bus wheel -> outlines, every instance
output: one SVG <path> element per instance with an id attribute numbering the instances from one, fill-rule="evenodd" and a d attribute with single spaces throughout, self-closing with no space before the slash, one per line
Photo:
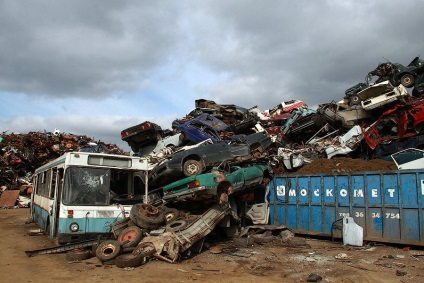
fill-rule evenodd
<path id="1" fill-rule="evenodd" d="M 71 261 L 80 261 L 88 259 L 91 255 L 91 251 L 83 249 L 74 249 L 72 250 L 67 252 L 66 255 L 66 260 Z"/>
<path id="2" fill-rule="evenodd" d="M 140 255 L 135 255 L 131 253 L 127 253 L 125 254 L 119 255 L 115 260 L 115 265 L 120 268 L 133 267 L 137 267 L 145 263 L 145 257 L 139 256 Z"/>
<path id="3" fill-rule="evenodd" d="M 120 255 L 122 251 L 120 242 L 116 240 L 107 240 L 101 243 L 100 243 L 96 250 L 96 256 L 101 262 L 108 261 L 114 259 L 119 255 Z"/>
<path id="4" fill-rule="evenodd" d="M 135 226 L 131 226 L 126 228 L 119 234 L 118 239 L 118 240 L 121 244 L 123 248 L 132 247 L 134 247 L 141 241 L 142 237 L 142 231 L 139 227 Z"/>

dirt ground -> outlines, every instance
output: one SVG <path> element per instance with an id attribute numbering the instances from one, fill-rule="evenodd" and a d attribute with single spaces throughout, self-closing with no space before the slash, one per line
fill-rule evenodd
<path id="1" fill-rule="evenodd" d="M 247 247 L 235 247 L 232 241 L 218 243 L 224 252 L 214 255 L 207 250 L 174 264 L 153 260 L 137 268 L 122 269 L 112 265 L 104 265 L 95 257 L 79 262 L 68 262 L 64 253 L 57 254 L 37 255 L 33 257 L 27 257 L 24 251 L 42 249 L 55 246 L 45 235 L 28 236 L 28 230 L 39 228 L 33 223 L 29 223 L 29 208 L 0 210 L 0 259 L 0 273 L 4 279 L 11 282 L 169 282 L 306 282 L 310 273 L 314 273 L 322 277 L 321 282 L 424 282 L 424 248 L 386 245 L 369 245 L 361 248 L 345 246 L 341 243 L 332 243 L 330 239 L 315 239 L 296 236 L 292 240 L 290 245 L 277 240 L 272 243 L 257 244 Z"/>
<path id="2" fill-rule="evenodd" d="M 395 163 L 379 159 L 368 160 L 348 158 L 346 157 L 338 157 L 330 159 L 318 159 L 309 164 L 305 165 L 293 174 L 302 174 L 306 175 L 311 174 L 342 174 L 356 172 L 384 171 L 391 170 L 397 170 Z"/>

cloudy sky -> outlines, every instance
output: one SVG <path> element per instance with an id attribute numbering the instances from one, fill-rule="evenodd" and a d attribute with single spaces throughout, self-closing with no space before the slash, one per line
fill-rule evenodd
<path id="1" fill-rule="evenodd" d="M 415 57 L 424 54 L 424 1 L 418 0 L 343 0 L 289 1 L 195 0 L 131 1 L 41 0 L 35 1 L 13 0 L 0 0 L 0 132 L 52 131 L 56 128 L 63 132 L 89 136 L 107 143 L 114 143 L 129 151 L 128 145 L 120 140 L 120 130 L 148 120 L 168 129 L 174 119 L 181 117 L 194 108 L 194 100 L 202 98 L 225 104 L 234 104 L 248 108 L 257 105 L 264 110 L 290 99 L 304 100 L 314 110 L 318 104 L 342 99 L 346 88 L 364 80 L 365 75 L 386 59 L 406 65 Z"/>

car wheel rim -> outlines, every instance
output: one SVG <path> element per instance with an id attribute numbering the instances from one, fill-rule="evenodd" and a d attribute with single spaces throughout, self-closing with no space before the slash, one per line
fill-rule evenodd
<path id="1" fill-rule="evenodd" d="M 197 173 L 199 170 L 198 166 L 195 164 L 189 164 L 187 168 L 187 171 L 188 173 L 193 175 Z"/>
<path id="2" fill-rule="evenodd" d="M 157 216 L 159 212 L 157 208 L 152 206 L 143 204 L 139 209 L 139 213 L 144 216 L 149 217 Z"/>
<path id="3" fill-rule="evenodd" d="M 131 241 L 137 237 L 137 232 L 133 230 L 134 231 L 127 231 L 124 235 L 123 234 L 121 238 L 122 242 Z"/>
<path id="4" fill-rule="evenodd" d="M 102 253 L 102 254 L 106 255 L 110 255 L 114 253 L 115 249 L 115 246 L 114 246 L 110 244 L 105 246 L 104 246 L 101 251 Z"/>

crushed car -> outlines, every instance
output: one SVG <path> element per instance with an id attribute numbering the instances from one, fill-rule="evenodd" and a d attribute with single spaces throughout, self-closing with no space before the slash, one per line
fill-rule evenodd
<path id="1" fill-rule="evenodd" d="M 163 200 L 167 202 L 186 200 L 210 200 L 222 202 L 227 201 L 229 196 L 259 185 L 267 185 L 271 177 L 271 168 L 267 165 L 255 165 L 244 167 L 236 166 L 232 166 L 226 162 L 215 167 L 208 173 L 191 176 L 174 182 L 163 187 Z"/>
<path id="2" fill-rule="evenodd" d="M 370 110 L 392 102 L 399 100 L 408 95 L 407 91 L 404 86 L 400 85 L 395 87 L 387 80 L 382 82 L 370 85 L 364 89 L 348 97 L 350 102 L 350 106 L 357 105 L 361 105 L 364 110 Z"/>
<path id="3" fill-rule="evenodd" d="M 399 170 L 414 169 L 423 169 L 424 167 L 424 150 L 421 150 L 413 148 L 409 148 L 404 150 L 403 150 L 391 155 L 392 158 Z"/>
<path id="4" fill-rule="evenodd" d="M 345 135 L 338 136 L 332 139 L 330 145 L 325 148 L 325 152 L 328 159 L 330 159 L 336 156 L 345 156 L 351 153 L 357 149 L 361 143 L 364 137 L 361 126 L 357 125 L 344 134 Z"/>
<path id="5" fill-rule="evenodd" d="M 392 109 L 386 111 L 373 123 L 366 129 L 364 129 L 364 136 L 367 143 L 371 149 L 375 149 L 378 144 L 382 141 L 395 140 L 417 135 L 423 132 L 424 126 L 424 99 L 411 99 L 406 105 L 400 104 L 395 105 Z"/>
<path id="6" fill-rule="evenodd" d="M 390 155 L 402 150 L 410 148 L 424 149 L 424 135 L 417 135 L 409 137 L 391 140 L 386 140 L 380 141 L 373 151 L 369 154 L 371 158 L 383 158 Z"/>
<path id="7" fill-rule="evenodd" d="M 342 127 L 347 128 L 351 128 L 356 125 L 359 125 L 370 120 L 371 116 L 369 112 L 364 110 L 361 106 L 358 105 L 350 107 L 345 100 L 342 100 L 338 102 L 333 102 L 319 105 L 317 111 L 323 116 L 325 120 L 331 124 L 336 128 Z"/>
<path id="8" fill-rule="evenodd" d="M 218 104 L 213 101 L 204 99 L 195 100 L 195 108 L 207 108 L 217 110 L 220 114 L 219 120 L 220 119 L 227 124 L 230 125 L 236 124 L 241 122 L 247 118 L 252 116 L 251 112 L 246 108 L 237 105 L 231 104 Z"/>
<path id="9" fill-rule="evenodd" d="M 281 173 L 297 169 L 305 165 L 310 163 L 321 156 L 315 152 L 312 147 L 307 146 L 302 148 L 294 149 L 283 147 L 279 147 L 276 155 L 272 156 L 272 160 L 271 164 L 273 165 L 274 171 L 276 173 Z"/>
<path id="10" fill-rule="evenodd" d="M 183 140 L 188 140 L 194 143 L 198 143 L 208 139 L 211 139 L 214 144 L 222 140 L 221 136 L 234 134 L 231 130 L 229 126 L 225 123 L 212 115 L 208 114 L 202 114 L 197 117 L 188 121 L 182 123 L 178 120 L 176 120 L 172 123 L 172 127 L 174 131 L 181 134 L 180 139 Z"/>
<path id="11" fill-rule="evenodd" d="M 365 98 L 368 96 L 370 97 L 364 100 L 361 100 L 361 105 L 363 109 L 367 110 L 371 110 L 384 105 L 394 102 L 398 100 L 405 101 L 405 97 L 409 95 L 403 84 L 396 87 L 393 87 L 389 81 L 385 81 L 378 84 L 373 85 L 368 88 L 357 94 L 358 97 Z"/>
<path id="12" fill-rule="evenodd" d="M 131 148 L 134 153 L 138 153 L 139 149 L 147 145 L 155 144 L 164 137 L 164 132 L 160 126 L 154 123 L 147 121 L 142 123 L 135 126 L 130 127 L 121 131 L 121 140 L 126 141 Z"/>
<path id="13" fill-rule="evenodd" d="M 424 62 L 419 57 L 415 57 L 407 66 L 403 66 L 402 64 L 389 62 L 379 64 L 376 69 L 368 73 L 371 76 L 378 76 L 376 83 L 383 82 L 381 81 L 389 80 L 393 85 L 397 86 L 401 84 L 405 87 L 409 88 L 414 86 L 416 77 L 423 73 L 424 73 Z"/>
<path id="14" fill-rule="evenodd" d="M 274 107 L 263 112 L 266 116 L 271 117 L 283 114 L 284 113 L 289 113 L 294 110 L 303 107 L 307 107 L 306 103 L 300 100 L 291 100 L 287 101 L 284 101 Z"/>
<path id="15" fill-rule="evenodd" d="M 222 142 L 213 144 L 211 140 L 207 140 L 200 144 L 192 148 L 177 151 L 172 155 L 163 160 L 159 163 L 150 171 L 149 178 L 149 183 L 153 186 L 162 186 L 184 177 L 200 174 L 206 170 L 210 169 L 215 165 L 224 161 L 231 161 L 240 163 L 255 159 L 263 158 L 267 153 L 266 149 L 271 144 L 271 140 L 265 132 L 258 133 L 245 136 L 234 137 L 230 143 Z"/>
<path id="16" fill-rule="evenodd" d="M 417 97 L 419 97 L 423 95 L 424 93 L 424 73 L 420 75 L 416 78 L 416 80 L 415 85 L 413 90 L 412 91 L 412 96 Z"/>

